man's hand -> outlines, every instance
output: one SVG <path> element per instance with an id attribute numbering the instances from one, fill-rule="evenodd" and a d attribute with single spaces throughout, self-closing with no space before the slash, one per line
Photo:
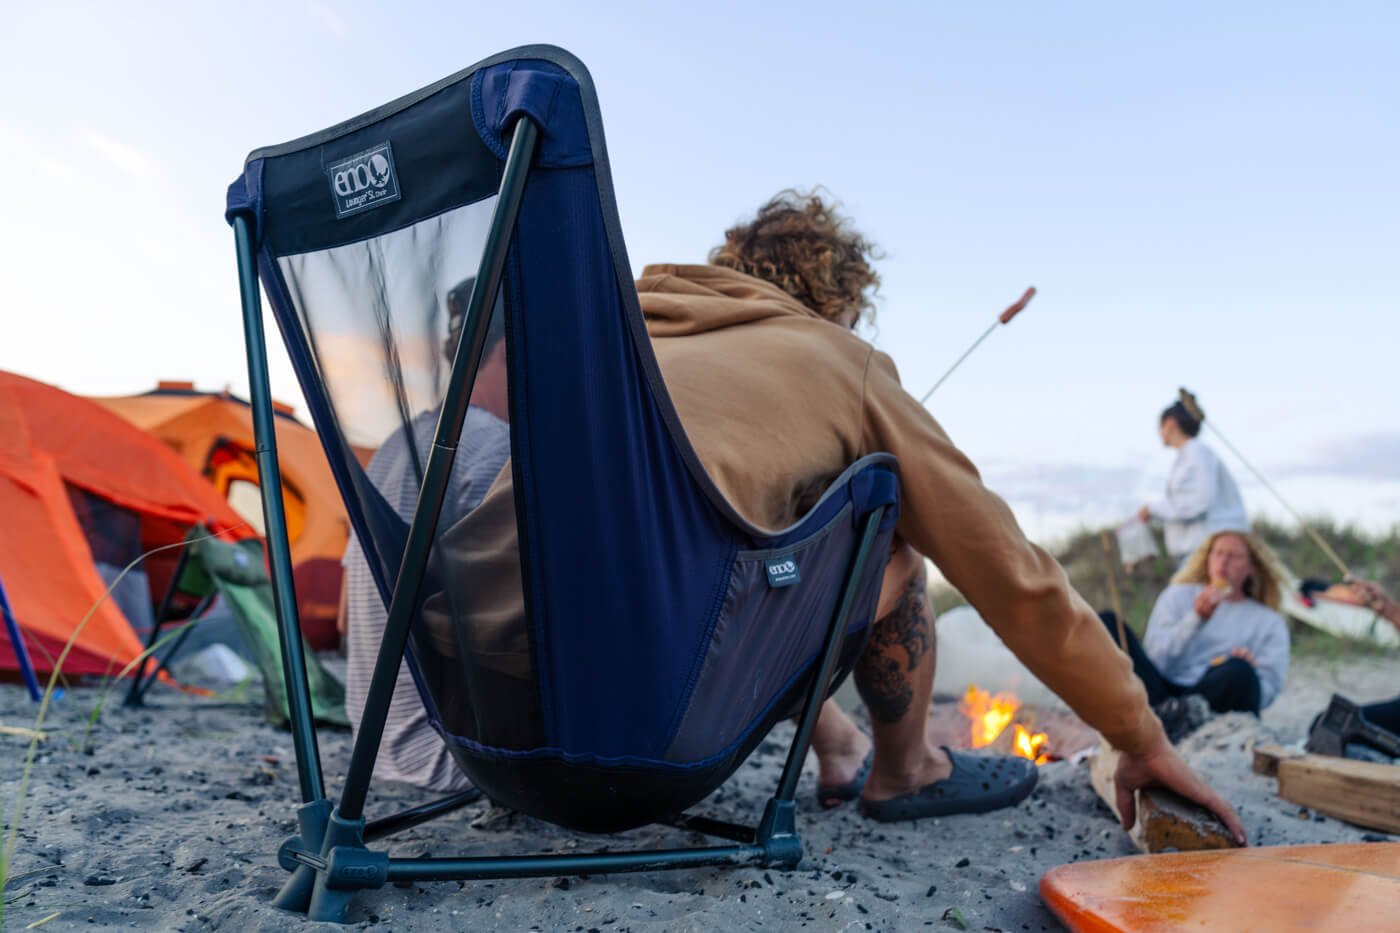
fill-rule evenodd
<path id="1" fill-rule="evenodd" d="M 1242 646 L 1238 646 L 1230 651 L 1230 656 L 1234 658 L 1240 658 L 1252 665 L 1256 665 L 1256 658 L 1254 654 L 1248 647 Z"/>
<path id="2" fill-rule="evenodd" d="M 1197 615 L 1202 621 L 1209 619 L 1224 597 L 1225 591 L 1215 586 L 1207 586 L 1195 597 L 1194 608 Z"/>
<path id="3" fill-rule="evenodd" d="M 1136 821 L 1135 790 L 1149 786 L 1162 786 L 1198 803 L 1215 813 L 1240 845 L 1247 845 L 1246 833 L 1234 808 L 1199 777 L 1180 756 L 1164 735 L 1160 733 L 1157 742 L 1142 755 L 1122 754 L 1115 776 L 1117 804 L 1124 829 L 1131 830 Z"/>

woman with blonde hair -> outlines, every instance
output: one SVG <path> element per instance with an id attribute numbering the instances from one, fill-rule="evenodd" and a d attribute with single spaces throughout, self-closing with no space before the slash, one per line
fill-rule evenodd
<path id="1" fill-rule="evenodd" d="M 1201 544 L 1157 599 L 1141 646 L 1128 631 L 1129 652 L 1152 705 L 1189 694 L 1201 694 L 1215 712 L 1243 711 L 1257 714 L 1274 700 L 1282 688 L 1289 661 L 1289 637 L 1286 623 L 1278 611 L 1281 592 L 1267 552 L 1245 531 L 1217 531 Z"/>

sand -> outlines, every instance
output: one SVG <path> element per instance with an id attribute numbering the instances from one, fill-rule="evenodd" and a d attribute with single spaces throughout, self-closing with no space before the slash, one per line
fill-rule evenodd
<path id="1" fill-rule="evenodd" d="M 159 686 L 144 710 L 108 705 L 85 740 L 95 689 L 72 690 L 55 705 L 46 726 L 53 733 L 38 755 L 6 895 L 5 926 L 16 931 L 56 913 L 45 932 L 99 927 L 184 930 L 337 929 L 305 922 L 268 905 L 285 874 L 275 861 L 276 848 L 292 831 L 297 784 L 289 734 L 266 725 L 254 703 L 199 700 Z M 350 925 L 390 930 L 626 931 L 727 930 L 958 930 L 954 908 L 970 930 L 1046 931 L 1060 928 L 1036 896 L 1040 874 L 1058 863 L 1133 854 L 1132 845 L 1091 791 L 1085 764 L 1045 764 L 1036 793 L 1015 809 L 889 826 L 864 820 L 851 805 L 821 813 L 811 801 L 815 772 L 810 762 L 798 792 L 806 857 L 797 871 L 695 870 L 630 875 L 391 886 L 358 895 L 348 914 Z M 1296 741 L 1335 688 L 1359 699 L 1381 699 L 1394 690 L 1397 656 L 1296 660 L 1286 692 L 1260 721 L 1238 714 L 1217 718 L 1181 744 L 1184 755 L 1238 806 L 1253 843 L 1268 845 L 1377 839 L 1379 835 L 1307 811 L 1274 797 L 1274 781 L 1251 773 L 1249 747 L 1254 741 Z M 414 856 L 571 852 L 631 845 L 679 846 L 703 838 L 663 827 L 603 838 L 570 833 L 484 803 L 392 837 L 390 852 Z M 783 727 L 697 812 L 738 821 L 755 821 L 776 780 L 790 727 Z M 0 735 L 0 804 L 11 819 L 26 742 Z M 0 685 L 0 724 L 32 726 L 35 709 L 20 687 Z M 384 784 L 370 795 L 371 818 L 427 799 L 412 787 Z M 348 758 L 348 734 L 323 731 L 319 743 L 333 790 Z"/>

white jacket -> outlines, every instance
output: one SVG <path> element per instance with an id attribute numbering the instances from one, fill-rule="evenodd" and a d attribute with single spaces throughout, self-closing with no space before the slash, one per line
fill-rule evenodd
<path id="1" fill-rule="evenodd" d="M 1194 437 L 1180 448 L 1168 480 L 1166 498 L 1148 505 L 1151 516 L 1164 522 L 1167 551 L 1174 557 L 1181 558 L 1191 553 L 1212 533 L 1223 530 L 1248 531 L 1249 525 L 1237 484 L 1213 450 Z"/>

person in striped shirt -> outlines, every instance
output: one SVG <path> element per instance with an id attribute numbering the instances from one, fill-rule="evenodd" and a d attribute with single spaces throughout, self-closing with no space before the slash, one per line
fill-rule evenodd
<path id="1" fill-rule="evenodd" d="M 438 528 L 446 527 L 476 508 L 510 456 L 510 436 L 506 403 L 503 316 L 498 305 L 489 324 L 477 377 L 443 504 Z M 400 667 L 375 767 L 375 776 L 408 783 L 447 794 L 470 788 L 471 783 L 460 771 L 434 728 L 404 660 Z M 346 710 L 355 733 L 358 728 L 387 619 L 387 608 L 376 585 L 362 547 L 352 531 L 342 562 L 344 569 L 340 628 L 347 641 Z M 439 415 L 437 408 L 422 411 L 383 443 L 366 468 L 367 478 L 404 521 L 411 521 L 421 485 L 421 471 L 431 449 Z M 469 278 L 448 292 L 448 331 L 444 352 L 450 364 L 455 355 L 474 279 Z"/>

